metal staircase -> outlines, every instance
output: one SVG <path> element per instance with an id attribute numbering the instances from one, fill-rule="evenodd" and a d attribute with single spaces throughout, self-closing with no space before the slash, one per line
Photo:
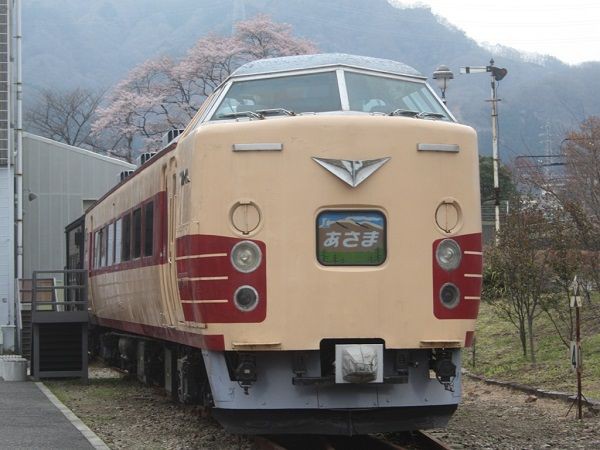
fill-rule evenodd
<path id="1" fill-rule="evenodd" d="M 31 374 L 34 379 L 62 377 L 80 377 L 86 381 L 88 375 L 87 340 L 88 324 L 87 269 L 73 269 L 58 271 L 34 271 L 31 286 Z M 25 351 L 26 332 L 22 336 L 22 347 Z M 22 310 L 23 329 L 25 329 L 25 315 Z M 48 279 L 55 281 L 49 286 Z M 63 283 L 55 282 L 63 279 Z"/>
<path id="2" fill-rule="evenodd" d="M 21 355 L 31 361 L 32 328 L 31 321 L 32 287 L 32 279 L 21 279 L 19 282 L 20 315 L 21 321 L 21 330 L 19 338 Z M 55 295 L 54 290 L 48 290 L 43 292 L 38 292 L 37 302 L 51 302 Z M 55 280 L 52 278 L 38 278 L 37 282 L 39 287 L 50 287 L 54 286 Z"/>

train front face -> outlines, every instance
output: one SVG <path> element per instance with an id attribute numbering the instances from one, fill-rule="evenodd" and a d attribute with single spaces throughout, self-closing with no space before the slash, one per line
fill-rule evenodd
<path id="1" fill-rule="evenodd" d="M 224 351 L 204 350 L 217 418 L 232 431 L 247 433 L 273 432 L 360 433 L 443 426 L 457 407 L 460 395 L 460 352 L 471 342 L 480 298 L 482 264 L 477 139 L 473 129 L 457 124 L 423 79 L 399 64 L 382 73 L 380 61 L 366 60 L 360 69 L 347 64 L 263 75 L 258 70 L 272 63 L 258 63 L 254 73 L 237 73 L 206 109 L 203 119 L 180 141 L 181 165 L 192 187 L 178 246 L 180 292 L 187 320 L 206 323 L 205 334 L 223 338 Z M 299 57 L 273 61 L 273 68 L 304 61 Z M 207 258 L 221 261 L 210 267 Z"/>

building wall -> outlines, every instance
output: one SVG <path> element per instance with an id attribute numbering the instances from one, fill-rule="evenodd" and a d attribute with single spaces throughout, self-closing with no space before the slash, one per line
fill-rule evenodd
<path id="1" fill-rule="evenodd" d="M 135 166 L 117 159 L 108 157 L 31 134 L 25 132 L 23 142 L 23 159 L 24 259 L 23 278 L 31 278 L 33 270 L 62 270 L 65 265 L 65 226 L 82 215 L 84 202 L 98 199 L 118 182 L 120 171 L 134 169 Z"/>
<path id="2" fill-rule="evenodd" d="M 12 167 L 0 167 L 0 335 L 0 354 L 5 349 L 14 349 L 14 298 L 14 216 L 13 175 Z"/>

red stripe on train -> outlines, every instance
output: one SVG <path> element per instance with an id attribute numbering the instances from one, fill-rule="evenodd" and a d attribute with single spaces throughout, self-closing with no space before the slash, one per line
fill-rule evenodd
<path id="1" fill-rule="evenodd" d="M 93 316 L 92 320 L 105 327 L 116 329 L 144 336 L 148 336 L 197 348 L 210 350 L 221 351 L 225 350 L 224 335 L 210 335 L 190 333 L 170 328 L 142 324 L 119 320 L 103 318 Z"/>
<path id="2" fill-rule="evenodd" d="M 260 241 L 252 240 L 262 250 L 262 260 L 260 265 L 253 273 L 241 273 L 234 268 L 230 260 L 231 250 L 241 239 L 223 236 L 207 235 L 188 235 L 177 239 L 177 262 L 178 284 L 185 320 L 206 323 L 254 323 L 261 322 L 266 318 L 267 302 L 266 277 L 266 245 Z M 247 312 L 240 311 L 234 304 L 234 292 L 243 285 L 249 285 L 255 288 L 259 296 L 259 303 L 254 310 Z"/>
<path id="3" fill-rule="evenodd" d="M 435 254 L 438 245 L 443 239 L 436 240 L 433 244 L 432 249 L 433 279 L 433 311 L 436 318 L 441 319 L 476 319 L 479 310 L 482 282 L 483 258 L 481 254 L 482 250 L 482 240 L 481 233 L 475 233 L 461 236 L 452 237 L 459 245 L 463 251 L 461 262 L 458 268 L 449 272 L 442 269 L 437 262 Z M 449 309 L 442 305 L 439 299 L 440 288 L 446 283 L 454 283 L 460 291 L 460 302 L 455 308 Z"/>
<path id="4" fill-rule="evenodd" d="M 177 262 L 177 270 L 179 278 L 186 277 L 190 278 L 207 277 L 217 277 L 228 276 L 232 269 L 232 267 L 229 256 L 229 252 L 223 252 L 226 256 L 215 256 L 199 258 L 183 259 L 179 259 Z M 182 256 L 178 252 L 178 257 Z"/>

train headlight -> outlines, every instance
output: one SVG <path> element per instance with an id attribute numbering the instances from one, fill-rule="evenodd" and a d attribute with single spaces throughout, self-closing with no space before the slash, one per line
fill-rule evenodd
<path id="1" fill-rule="evenodd" d="M 254 310 L 258 304 L 259 298 L 258 292 L 252 286 L 246 285 L 240 287 L 235 291 L 234 296 L 234 302 L 236 307 L 240 310 L 244 312 L 248 312 Z"/>
<path id="2" fill-rule="evenodd" d="M 262 257 L 262 253 L 258 245 L 250 241 L 241 241 L 234 246 L 231 253 L 231 261 L 236 270 L 243 273 L 250 273 L 257 269 L 261 262 Z"/>
<path id="3" fill-rule="evenodd" d="M 460 292 L 456 285 L 449 283 L 445 283 L 441 288 L 439 294 L 439 298 L 442 305 L 449 309 L 453 309 L 459 304 L 460 300 Z"/>
<path id="4" fill-rule="evenodd" d="M 457 242 L 452 239 L 443 239 L 438 245 L 436 252 L 436 259 L 440 267 L 446 271 L 450 271 L 456 269 L 460 265 L 461 259 L 461 249 Z"/>

